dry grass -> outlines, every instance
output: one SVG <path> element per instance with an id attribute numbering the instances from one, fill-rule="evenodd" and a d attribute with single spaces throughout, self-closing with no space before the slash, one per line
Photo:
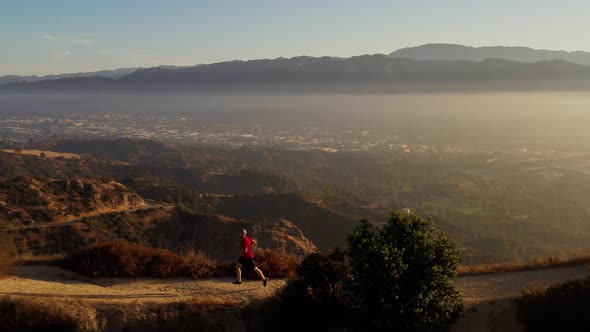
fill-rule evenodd
<path id="1" fill-rule="evenodd" d="M 211 297 L 200 297 L 185 301 L 164 304 L 156 303 L 103 304 L 93 305 L 78 302 L 68 303 L 61 301 L 5 297 L 0 299 L 0 331 L 111 331 L 191 331 L 195 330 L 204 331 L 230 330 L 234 327 L 241 327 L 241 313 L 243 309 L 232 304 L 225 303 L 217 298 Z"/>
<path id="2" fill-rule="evenodd" d="M 98 244 L 82 249 L 66 256 L 64 261 L 64 265 L 80 274 L 95 277 L 99 276 L 114 277 L 156 277 L 160 278 L 173 277 L 182 275 L 184 260 L 178 255 L 166 250 L 161 250 L 139 245 L 134 245 L 122 242 L 110 242 L 112 243 Z"/>
<path id="3" fill-rule="evenodd" d="M 40 157 L 43 153 L 45 157 L 50 158 L 58 158 L 60 157 L 68 159 L 79 159 L 81 158 L 79 154 L 69 153 L 56 152 L 43 150 L 20 150 L 9 149 L 5 150 L 1 150 L 4 152 L 9 153 L 19 154 L 34 155 Z"/>
<path id="4" fill-rule="evenodd" d="M 15 263 L 14 254 L 15 249 L 13 242 L 9 238 L 2 234 L 0 234 L 0 277 L 8 275 L 11 271 Z"/>
<path id="5" fill-rule="evenodd" d="M 0 278 L 10 274 L 11 271 L 13 266 L 13 261 L 11 258 L 0 253 Z"/>
<path id="6" fill-rule="evenodd" d="M 159 249 L 122 242 L 111 242 L 91 246 L 80 250 L 68 255 L 64 258 L 64 266 L 86 276 L 97 277 L 101 276 L 112 277 L 144 277 L 167 278 L 185 276 L 196 278 L 209 278 L 218 275 L 218 264 L 201 252 L 190 252 L 182 256 L 167 250 Z"/>
<path id="7" fill-rule="evenodd" d="M 16 265 L 32 265 L 59 266 L 63 264 L 64 256 L 63 254 L 43 255 L 22 254 L 16 257 L 14 261 Z"/>
<path id="8" fill-rule="evenodd" d="M 499 263 L 464 266 L 460 266 L 457 271 L 460 276 L 470 276 L 487 274 L 511 272 L 526 271 L 553 268 L 584 265 L 590 263 L 590 254 L 573 254 L 560 257 L 556 256 L 534 259 L 528 262 L 513 262 Z"/>
<path id="9" fill-rule="evenodd" d="M 182 255 L 177 254 L 168 250 L 159 249 L 123 242 L 111 242 L 87 247 L 67 255 L 63 259 L 59 256 L 37 256 L 20 258 L 24 263 L 33 264 L 42 264 L 47 261 L 52 265 L 61 265 L 83 275 L 93 277 L 145 277 L 166 278 L 183 276 L 200 279 L 235 275 L 235 263 L 219 263 L 200 251 L 190 251 Z M 258 250 L 255 260 L 259 268 L 270 278 L 285 278 L 294 274 L 301 261 L 299 257 L 269 250 Z M 245 272 L 245 276 L 258 277 L 252 273 Z"/>
<path id="10" fill-rule="evenodd" d="M 298 266 L 301 262 L 300 258 L 296 256 L 270 250 L 259 250 L 256 255 L 255 261 L 256 261 L 258 267 L 270 278 L 285 278 L 294 275 Z"/>
<path id="11" fill-rule="evenodd" d="M 189 251 L 183 255 L 185 270 L 186 275 L 197 279 L 204 278 L 209 278 L 217 276 L 221 274 L 218 263 L 214 260 L 209 257 L 204 253 L 200 251 Z"/>
<path id="12" fill-rule="evenodd" d="M 204 309 L 217 308 L 225 306 L 236 307 L 237 304 L 233 301 L 230 301 L 226 298 L 215 295 L 200 295 L 187 300 L 180 303 L 193 308 Z"/>
<path id="13" fill-rule="evenodd" d="M 76 331 L 78 328 L 78 322 L 77 318 L 69 314 L 72 310 L 64 310 L 64 305 L 51 302 L 46 303 L 14 298 L 6 297 L 0 299 L 0 330 L 7 331 Z"/>

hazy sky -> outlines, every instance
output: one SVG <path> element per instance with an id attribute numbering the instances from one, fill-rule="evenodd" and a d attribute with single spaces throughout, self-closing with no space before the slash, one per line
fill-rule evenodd
<path id="1" fill-rule="evenodd" d="M 590 50 L 590 40 L 585 35 L 590 29 L 590 0 L 421 0 L 409 1 L 345 0 L 335 1 L 309 0 L 235 1 L 213 0 L 94 0 L 0 0 L 0 74 L 46 74 L 166 64 L 188 65 L 238 59 L 289 57 L 300 55 L 350 56 L 371 53 L 389 53 L 398 48 L 436 42 L 464 44 L 474 46 L 499 45 L 571 50 Z"/>

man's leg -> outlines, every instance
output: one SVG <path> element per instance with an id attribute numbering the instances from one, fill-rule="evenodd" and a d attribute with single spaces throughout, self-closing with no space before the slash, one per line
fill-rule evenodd
<path id="1" fill-rule="evenodd" d="M 257 267 L 255 267 L 254 270 L 258 276 L 262 279 L 263 283 L 263 286 L 266 287 L 268 283 L 269 279 L 265 277 L 262 271 Z"/>
<path id="2" fill-rule="evenodd" d="M 262 271 L 257 267 L 255 267 L 254 270 L 257 275 L 263 280 L 266 279 Z"/>
<path id="3" fill-rule="evenodd" d="M 240 282 L 242 281 L 241 273 L 241 269 L 242 265 L 240 263 L 236 263 L 235 269 L 236 268 L 237 281 Z"/>

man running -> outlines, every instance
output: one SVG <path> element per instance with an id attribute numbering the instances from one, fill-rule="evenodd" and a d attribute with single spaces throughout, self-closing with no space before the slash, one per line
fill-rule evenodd
<path id="1" fill-rule="evenodd" d="M 253 239 L 247 236 L 247 230 L 243 229 L 240 236 L 241 240 L 241 246 L 243 250 L 243 254 L 239 258 L 236 267 L 237 280 L 233 284 L 239 285 L 242 283 L 241 272 L 241 267 L 244 266 L 248 268 L 252 268 L 257 275 L 261 278 L 263 282 L 263 286 L 266 287 L 268 283 L 269 279 L 265 277 L 263 273 L 256 265 L 254 261 L 254 254 L 252 250 L 252 246 L 257 242 Z"/>

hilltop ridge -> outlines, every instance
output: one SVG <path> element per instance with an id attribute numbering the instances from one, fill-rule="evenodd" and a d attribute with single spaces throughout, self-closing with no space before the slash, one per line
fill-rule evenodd
<path id="1" fill-rule="evenodd" d="M 431 43 L 413 47 L 402 48 L 390 53 L 391 56 L 405 58 L 410 58 L 419 61 L 455 61 L 459 60 L 470 61 L 482 61 L 486 59 L 501 59 L 520 62 L 531 63 L 543 61 L 560 60 L 581 65 L 590 65 L 590 53 L 582 51 L 546 50 L 520 46 L 492 46 L 474 47 L 457 44 Z"/>

